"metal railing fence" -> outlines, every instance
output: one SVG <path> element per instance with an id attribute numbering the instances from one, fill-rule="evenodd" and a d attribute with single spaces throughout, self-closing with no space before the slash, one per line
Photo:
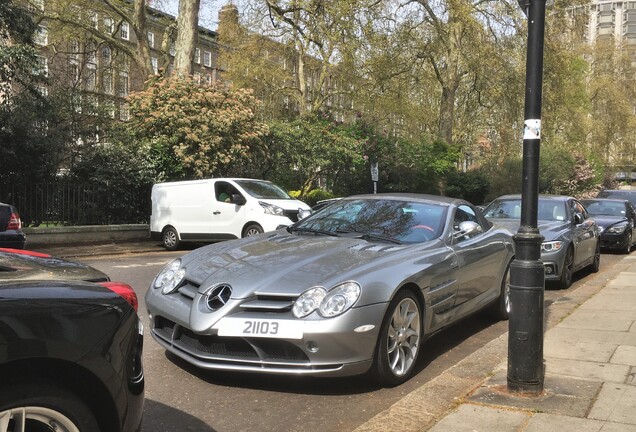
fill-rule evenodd
<path id="1" fill-rule="evenodd" d="M 124 183 L 78 183 L 65 180 L 44 183 L 22 183 L 0 182 L 0 202 L 11 204 L 17 208 L 23 222 L 24 226 L 60 226 L 125 224 L 148 223 L 151 209 L 150 193 L 152 185 L 132 185 Z"/>

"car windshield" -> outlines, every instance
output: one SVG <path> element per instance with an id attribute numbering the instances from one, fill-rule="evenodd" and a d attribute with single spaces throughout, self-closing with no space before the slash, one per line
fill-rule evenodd
<path id="1" fill-rule="evenodd" d="M 515 199 L 496 200 L 490 203 L 484 210 L 484 214 L 487 218 L 500 219 L 521 219 L 521 198 Z M 543 199 L 539 198 L 538 203 L 538 219 L 548 221 L 562 221 L 567 219 L 567 210 L 565 201 L 550 199 Z"/>
<path id="2" fill-rule="evenodd" d="M 446 217 L 447 205 L 442 204 L 386 199 L 352 199 L 338 201 L 294 225 L 290 230 L 302 232 L 312 232 L 319 234 L 350 236 L 362 238 L 372 241 L 399 243 L 417 243 L 427 241 L 440 236 L 444 229 Z"/>
<path id="3" fill-rule="evenodd" d="M 608 216 L 626 216 L 626 208 L 623 202 L 595 201 L 585 201 L 584 204 L 588 212 L 593 216 L 607 215 Z"/>
<path id="4" fill-rule="evenodd" d="M 236 183 L 242 187 L 248 194 L 257 199 L 293 199 L 284 190 L 270 182 L 250 180 L 237 180 Z"/>

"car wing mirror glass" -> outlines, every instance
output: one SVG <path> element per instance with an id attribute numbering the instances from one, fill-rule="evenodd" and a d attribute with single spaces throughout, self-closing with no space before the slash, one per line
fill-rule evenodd
<path id="1" fill-rule="evenodd" d="M 459 224 L 459 230 L 455 231 L 453 235 L 454 239 L 459 239 L 465 236 L 469 237 L 477 234 L 483 232 L 482 227 L 478 223 L 471 221 L 464 221 Z"/>
<path id="2" fill-rule="evenodd" d="M 299 209 L 298 216 L 298 220 L 301 220 L 306 218 L 312 214 L 311 210 L 301 209 Z"/>
<path id="3" fill-rule="evenodd" d="M 243 205 L 246 203 L 246 199 L 240 194 L 232 194 L 232 203 L 236 204 L 237 205 Z"/>
<path id="4" fill-rule="evenodd" d="M 580 213 L 575 213 L 574 218 L 574 223 L 577 225 L 581 224 L 584 222 L 584 218 L 582 214 Z"/>

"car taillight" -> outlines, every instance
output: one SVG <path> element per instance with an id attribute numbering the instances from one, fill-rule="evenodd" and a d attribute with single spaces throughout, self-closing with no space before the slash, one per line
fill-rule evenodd
<path id="1" fill-rule="evenodd" d="M 21 220 L 18 213 L 16 212 L 12 212 L 10 216 L 7 228 L 7 230 L 20 230 L 22 226 L 21 221 Z"/>
<path id="2" fill-rule="evenodd" d="M 126 300 L 133 308 L 137 313 L 138 309 L 138 299 L 136 294 L 131 286 L 125 283 L 119 282 L 100 282 L 99 284 L 113 291 L 118 294 Z"/>

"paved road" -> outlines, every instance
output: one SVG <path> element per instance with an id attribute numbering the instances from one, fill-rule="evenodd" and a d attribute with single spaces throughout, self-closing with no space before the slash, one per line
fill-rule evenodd
<path id="1" fill-rule="evenodd" d="M 463 321 L 426 342 L 419 361 L 417 374 L 408 382 L 396 388 L 389 389 L 377 388 L 363 378 L 331 379 L 316 379 L 304 377 L 284 377 L 255 374 L 217 373 L 195 369 L 174 356 L 168 355 L 146 334 L 144 361 L 147 381 L 145 414 L 143 432 L 199 431 L 203 432 L 272 431 L 350 431 L 363 424 L 379 412 L 386 409 L 409 393 L 506 331 L 508 323 L 495 321 L 481 314 Z M 148 320 L 143 297 L 153 278 L 166 263 L 184 252 L 161 252 L 155 253 L 79 259 L 109 274 L 113 280 L 123 280 L 134 286 L 140 298 L 140 316 L 147 327 Z M 603 254 L 601 273 L 591 275 L 579 274 L 572 288 L 564 290 L 547 289 L 545 298 L 548 305 L 584 284 L 603 284 L 609 277 L 613 265 L 621 259 L 621 255 Z M 546 314 L 549 319 L 549 307 Z"/>

